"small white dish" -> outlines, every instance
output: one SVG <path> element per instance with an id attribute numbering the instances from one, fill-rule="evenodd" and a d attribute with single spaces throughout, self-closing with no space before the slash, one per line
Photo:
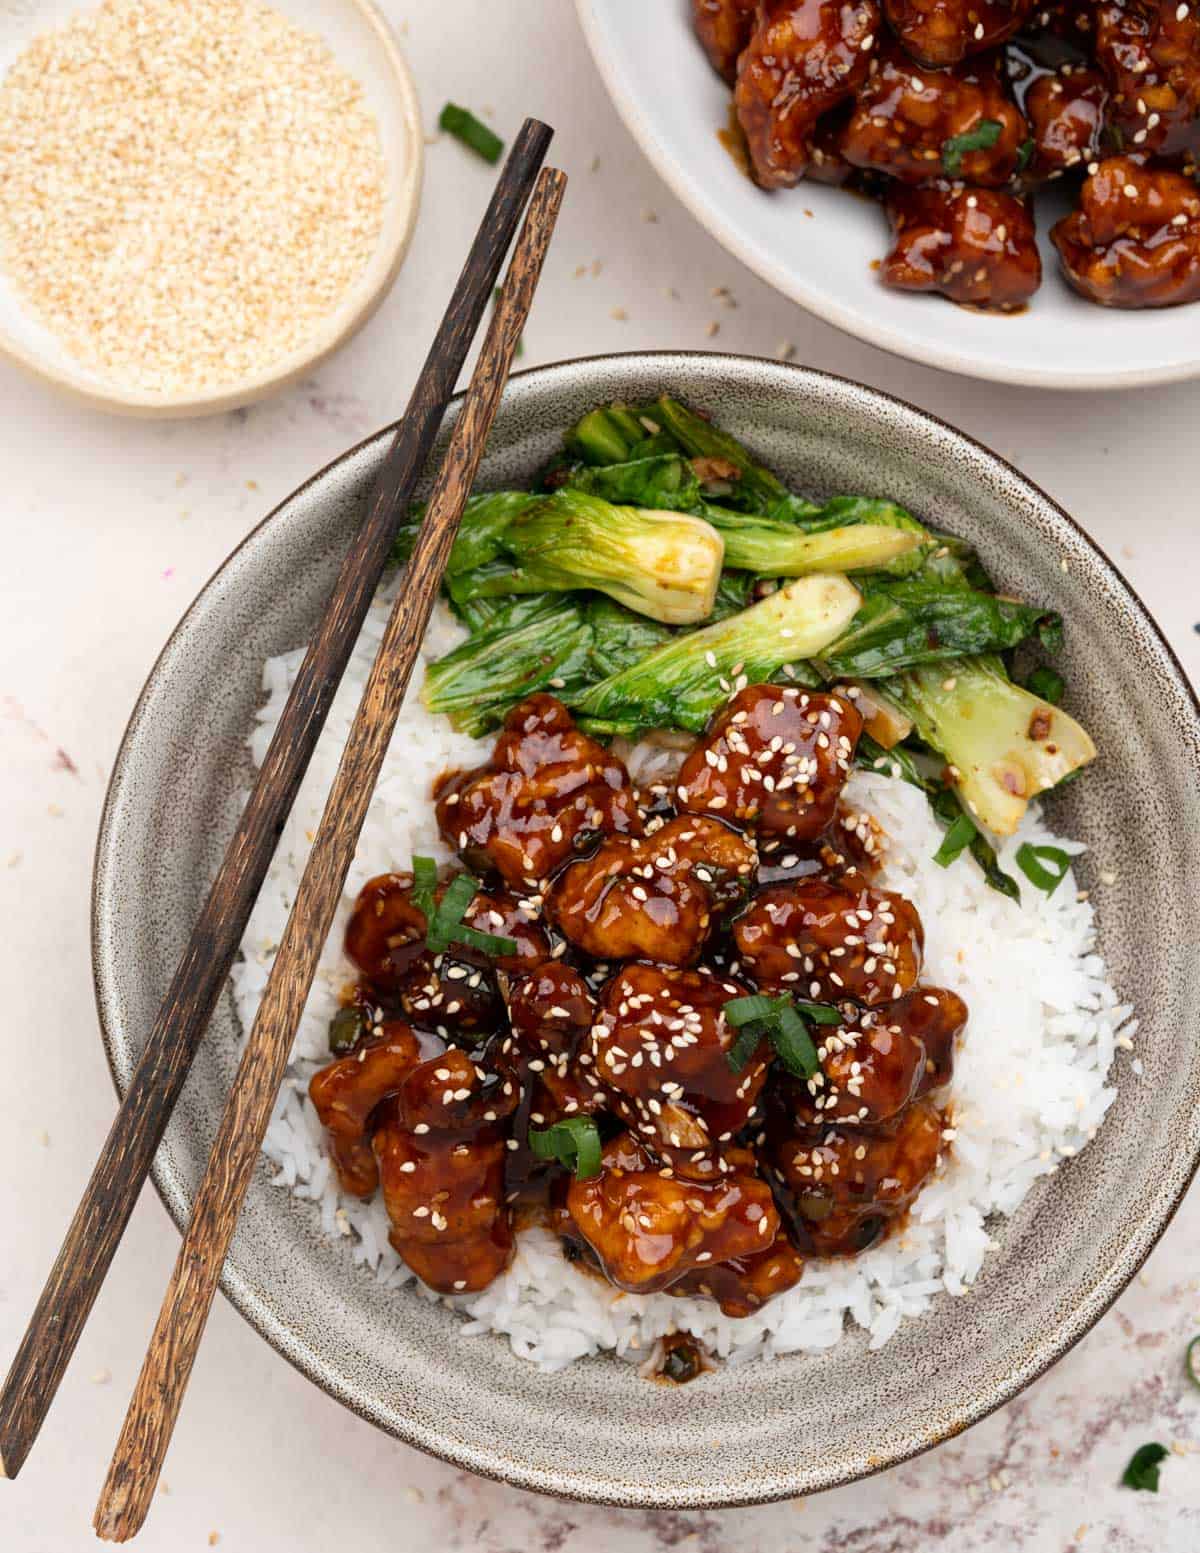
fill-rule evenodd
<path id="1" fill-rule="evenodd" d="M 383 224 L 375 250 L 361 276 L 304 346 L 253 375 L 208 389 L 166 395 L 122 386 L 83 364 L 35 317 L 5 275 L 0 271 L 0 351 L 25 369 L 78 400 L 107 411 L 139 417 L 179 418 L 227 411 L 265 397 L 308 372 L 360 329 L 385 297 L 405 257 L 418 214 L 424 159 L 424 140 L 416 88 L 406 62 L 383 16 L 369 0 L 268 0 L 272 7 L 327 42 L 339 65 L 361 83 L 367 104 L 378 122 L 385 178 Z M 0 78 L 35 35 L 61 24 L 97 0 L 40 0 L 0 6 Z"/>
<path id="2" fill-rule="evenodd" d="M 739 171 L 716 137 L 728 121 L 729 90 L 712 70 L 691 30 L 689 0 L 659 0 L 653 5 L 635 5 L 628 0 L 575 0 L 584 33 L 611 97 L 632 135 L 675 194 L 728 251 L 788 297 L 833 325 L 895 354 L 969 376 L 1040 387 L 1082 390 L 1136 387 L 1200 376 L 1200 306 L 1128 313 L 1098 308 L 1068 290 L 1047 230 L 1066 206 L 1042 198 L 1037 211 L 1045 274 L 1044 283 L 1024 313 L 1005 317 L 965 312 L 939 297 L 906 295 L 884 288 L 870 265 L 887 251 L 887 226 L 881 211 L 871 202 L 813 183 L 767 195 Z"/>

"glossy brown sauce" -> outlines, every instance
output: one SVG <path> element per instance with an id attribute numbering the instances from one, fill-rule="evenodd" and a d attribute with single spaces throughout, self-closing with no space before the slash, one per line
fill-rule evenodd
<path id="1" fill-rule="evenodd" d="M 440 831 L 480 883 L 462 920 L 511 944 L 429 950 L 426 919 L 406 872 L 377 876 L 361 891 L 345 939 L 360 978 L 337 1025 L 338 1054 L 309 1084 L 343 1189 L 361 1197 L 382 1190 L 395 1249 L 429 1287 L 447 1294 L 478 1292 L 509 1264 L 517 1228 L 535 1221 L 551 1227 L 571 1260 L 625 1290 L 710 1297 L 729 1315 L 746 1316 L 800 1279 L 806 1257 L 854 1256 L 896 1228 L 943 1153 L 943 1105 L 967 1009 L 953 993 L 920 983 L 924 929 L 912 903 L 873 884 L 884 837 L 870 817 L 850 811 L 841 795 L 863 724 L 851 695 L 756 685 L 736 694 L 682 759 L 676 777 L 639 791 L 616 755 L 576 728 L 563 705 L 535 695 L 512 711 L 486 764 L 439 779 L 435 794 Z M 730 1060 L 739 1033 L 724 1014 L 727 1002 L 758 992 L 827 1004 L 838 1022 L 811 1026 L 821 1065 L 811 1079 L 789 1073 L 765 1035 Z M 583 1118 L 599 1132 L 600 1170 L 585 1179 L 531 1151 L 528 1134 Z"/>

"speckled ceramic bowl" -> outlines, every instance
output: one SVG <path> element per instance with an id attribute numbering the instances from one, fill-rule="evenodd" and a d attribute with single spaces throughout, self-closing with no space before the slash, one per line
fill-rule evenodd
<path id="1" fill-rule="evenodd" d="M 1142 1078 L 1119 1061 L 1119 1097 L 1094 1144 L 1034 1192 L 1000 1237 L 974 1290 L 911 1322 L 878 1354 L 854 1331 L 831 1352 L 722 1370 L 682 1390 L 649 1386 L 621 1361 L 597 1357 L 549 1377 L 514 1357 L 502 1338 L 461 1338 L 459 1317 L 408 1290 L 389 1292 L 352 1264 L 347 1244 L 322 1238 L 315 1210 L 270 1185 L 265 1167 L 254 1182 L 224 1275 L 225 1292 L 273 1345 L 327 1391 L 396 1436 L 471 1469 L 542 1491 L 617 1504 L 698 1507 L 752 1502 L 816 1491 L 899 1461 L 959 1431 L 1011 1397 L 1086 1333 L 1137 1269 L 1172 1215 L 1200 1158 L 1200 949 L 1193 891 L 1200 874 L 1200 711 L 1173 656 L 1127 584 L 1070 519 L 1012 468 L 963 435 L 892 398 L 834 377 L 773 363 L 721 356 L 660 354 L 586 360 L 531 371 L 511 382 L 484 470 L 492 484 L 524 478 L 558 445 L 561 429 L 594 403 L 670 391 L 711 410 L 798 486 L 816 495 L 846 489 L 894 497 L 975 543 L 998 580 L 1065 614 L 1073 705 L 1096 737 L 1102 760 L 1055 802 L 1057 821 L 1093 847 L 1082 873 L 1099 900 L 1104 951 L 1119 987 L 1140 1006 Z M 250 535 L 196 600 L 155 666 L 119 752 L 99 839 L 94 900 L 94 962 L 103 1035 L 118 1087 L 125 1085 L 251 777 L 243 743 L 259 698 L 261 661 L 308 638 L 389 437 L 382 432 L 315 476 Z M 158 1159 L 155 1181 L 177 1223 L 184 1223 L 235 1064 L 238 1034 L 229 997 L 222 1004 Z"/>

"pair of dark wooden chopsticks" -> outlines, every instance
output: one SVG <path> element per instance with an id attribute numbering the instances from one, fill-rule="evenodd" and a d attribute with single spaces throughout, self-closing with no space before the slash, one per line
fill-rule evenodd
<path id="1" fill-rule="evenodd" d="M 37 1435 L 132 1211 L 238 946 L 276 845 L 465 359 L 526 203 L 528 212 L 470 385 L 348 740 L 261 1004 L 242 1057 L 95 1516 L 95 1529 L 106 1540 L 128 1540 L 145 1519 L 298 1023 L 391 736 L 462 513 L 534 294 L 567 180 L 559 170 L 540 169 L 553 132 L 529 119 L 514 144 L 372 494 L 366 519 L 343 564 L 327 610 L 309 648 L 261 770 L 0 1395 L 0 1476 L 16 1476 Z"/>

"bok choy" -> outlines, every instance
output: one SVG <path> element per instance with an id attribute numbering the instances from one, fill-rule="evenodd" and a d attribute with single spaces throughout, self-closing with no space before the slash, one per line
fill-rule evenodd
<path id="1" fill-rule="evenodd" d="M 960 659 L 950 668 L 918 667 L 888 683 L 888 692 L 911 718 L 921 739 L 945 758 L 953 783 L 969 813 L 996 836 L 1014 834 L 1030 799 L 1063 781 L 1096 756 L 1095 744 L 1080 724 L 1058 707 L 1013 683 L 993 656 Z"/>
<path id="2" fill-rule="evenodd" d="M 736 686 L 769 680 L 786 666 L 814 657 L 844 628 L 859 606 L 860 593 L 845 577 L 833 574 L 812 576 L 792 582 L 746 610 L 700 630 L 676 635 L 640 660 L 568 699 L 583 726 L 599 733 L 629 733 L 643 728 L 676 727 L 698 732 Z"/>
<path id="3" fill-rule="evenodd" d="M 468 572 L 447 571 L 449 591 L 456 601 L 515 593 L 542 593 L 586 587 L 605 593 L 632 610 L 668 624 L 695 624 L 710 617 L 724 561 L 724 544 L 718 531 L 700 517 L 678 512 L 618 506 L 578 491 L 564 490 L 518 510 L 495 536 L 497 554 Z"/>

